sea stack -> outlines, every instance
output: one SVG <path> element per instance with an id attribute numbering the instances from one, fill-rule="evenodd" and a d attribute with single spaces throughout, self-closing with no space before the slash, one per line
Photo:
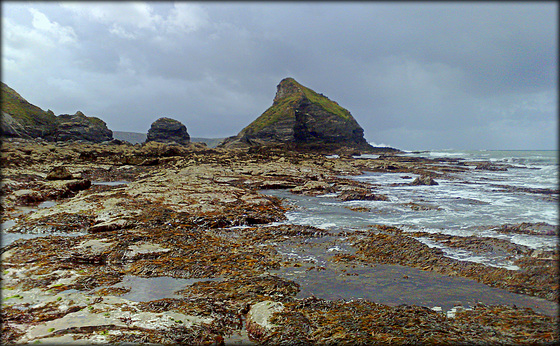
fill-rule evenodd
<path id="1" fill-rule="evenodd" d="M 342 148 L 354 149 L 364 151 L 370 151 L 374 148 L 364 139 L 364 132 L 362 128 L 348 111 L 336 102 L 302 85 L 292 78 L 285 78 L 279 83 L 273 103 L 263 114 L 241 131 L 238 135 L 226 139 L 221 146 L 226 147 L 238 147 L 286 144 L 300 148 L 320 150 L 334 150 Z"/>
<path id="2" fill-rule="evenodd" d="M 163 117 L 155 121 L 151 126 L 147 134 L 146 142 L 153 141 L 163 143 L 175 143 L 183 145 L 187 145 L 190 141 L 190 137 L 188 133 L 185 125 L 178 121 L 170 118 Z"/>

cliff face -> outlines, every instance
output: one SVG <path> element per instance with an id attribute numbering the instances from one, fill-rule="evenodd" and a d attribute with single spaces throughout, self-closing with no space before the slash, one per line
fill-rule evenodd
<path id="1" fill-rule="evenodd" d="M 334 149 L 344 147 L 366 150 L 372 149 L 363 136 L 364 131 L 353 117 L 350 112 L 325 96 L 314 91 L 300 84 L 292 78 L 285 78 L 277 87 L 277 92 L 271 107 L 236 136 L 228 138 L 222 146 L 229 147 L 237 147 L 268 144 L 277 144 L 288 143 L 301 147 Z"/>
<path id="2" fill-rule="evenodd" d="M 100 119 L 95 117 L 88 117 L 79 111 L 72 115 L 65 114 L 57 116 L 51 111 L 44 111 L 40 108 L 30 103 L 11 88 L 2 82 L 2 135 L 9 137 L 36 138 L 40 137 L 46 140 L 53 141 L 84 140 L 94 142 L 101 142 L 113 139 L 112 131 L 108 129 L 106 123 Z"/>

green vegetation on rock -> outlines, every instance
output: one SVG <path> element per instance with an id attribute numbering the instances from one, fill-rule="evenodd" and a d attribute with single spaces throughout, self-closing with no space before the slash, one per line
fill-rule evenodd
<path id="1" fill-rule="evenodd" d="M 285 98 L 274 104 L 270 107 L 258 118 L 246 127 L 242 132 L 252 134 L 260 131 L 264 128 L 273 124 L 283 119 L 294 117 L 294 107 L 297 102 L 302 96 L 296 94 Z"/>
<path id="2" fill-rule="evenodd" d="M 2 83 L 2 96 L 1 100 L 2 104 L 2 111 L 9 114 L 18 121 L 27 126 L 42 125 L 50 125 L 54 126 L 56 123 L 56 116 L 51 112 L 46 112 L 40 108 L 30 103 L 15 91 L 4 83 Z"/>
<path id="3" fill-rule="evenodd" d="M 310 89 L 306 87 L 300 85 L 301 88 L 304 94 L 311 102 L 320 106 L 325 110 L 342 118 L 348 120 L 352 119 L 350 112 L 325 96 L 321 95 Z"/>
<path id="4" fill-rule="evenodd" d="M 266 110 L 263 114 L 244 129 L 242 131 L 243 134 L 251 134 L 256 133 L 269 126 L 283 119 L 294 117 L 294 110 L 298 102 L 304 98 L 308 99 L 312 103 L 319 106 L 326 111 L 350 122 L 353 118 L 350 112 L 325 96 L 314 91 L 300 84 L 292 78 L 287 78 L 282 81 L 278 87 L 279 91 L 282 95 L 279 99 L 275 99 L 274 104 Z"/>
<path id="5" fill-rule="evenodd" d="M 30 103 L 15 91 L 4 83 L 2 83 L 2 134 L 8 137 L 14 137 L 35 138 L 40 137 L 49 141 L 86 140 L 96 142 L 112 140 L 112 133 L 107 127 L 106 123 L 99 118 L 86 116 L 80 111 L 73 115 L 65 114 L 57 116 L 51 110 L 45 111 L 38 107 Z"/>

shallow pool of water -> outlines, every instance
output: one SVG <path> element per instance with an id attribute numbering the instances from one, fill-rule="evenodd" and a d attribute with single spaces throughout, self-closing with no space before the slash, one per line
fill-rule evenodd
<path id="1" fill-rule="evenodd" d="M 283 268 L 273 273 L 279 276 L 295 281 L 300 285 L 301 290 L 298 294 L 297 298 L 315 297 L 325 299 L 364 299 L 378 303 L 393 306 L 404 304 L 430 307 L 439 306 L 446 312 L 456 305 L 473 306 L 477 303 L 482 303 L 488 305 L 515 305 L 519 307 L 528 307 L 537 312 L 556 317 L 558 313 L 558 305 L 546 300 L 508 292 L 497 288 L 493 288 L 466 278 L 445 276 L 412 268 L 395 265 L 378 264 L 374 266 L 363 266 L 347 269 L 345 273 L 328 265 L 325 270 L 307 270 L 306 266 L 295 268 Z"/>
<path id="2" fill-rule="evenodd" d="M 278 252 L 288 259 L 294 260 L 300 267 L 283 267 L 270 273 L 297 282 L 301 289 L 296 298 L 315 297 L 325 299 L 364 299 L 378 303 L 393 306 L 407 304 L 430 307 L 439 306 L 446 312 L 456 305 L 468 307 L 480 303 L 488 305 L 515 305 L 519 307 L 528 307 L 537 312 L 556 317 L 558 313 L 558 304 L 542 299 L 509 292 L 505 290 L 488 286 L 471 279 L 444 275 L 405 266 L 384 264 L 355 264 L 335 263 L 332 256 L 336 254 L 354 254 L 353 248 L 340 238 L 330 236 L 317 239 L 310 239 L 304 244 L 295 244 L 285 243 L 277 245 Z"/>
<path id="3" fill-rule="evenodd" d="M 127 181 L 95 181 L 97 182 L 92 182 L 92 185 L 97 185 L 110 186 L 125 185 L 131 182 Z"/>
<path id="4" fill-rule="evenodd" d="M 165 276 L 147 278 L 129 275 L 125 275 L 122 281 L 111 287 L 126 287 L 131 288 L 129 292 L 120 296 L 122 298 L 139 302 L 143 302 L 169 298 L 180 298 L 183 297 L 174 293 L 197 282 L 204 281 L 220 281 L 224 279 L 220 278 L 202 278 L 184 279 Z"/>

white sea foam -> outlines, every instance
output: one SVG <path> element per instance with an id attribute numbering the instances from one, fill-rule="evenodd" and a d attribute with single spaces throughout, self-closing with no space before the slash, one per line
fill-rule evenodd
<path id="1" fill-rule="evenodd" d="M 374 147 L 391 147 L 393 146 L 383 143 L 378 144 L 374 142 L 369 142 L 370 145 Z"/>
<path id="2" fill-rule="evenodd" d="M 478 263 L 494 267 L 503 268 L 510 270 L 519 270 L 520 268 L 513 264 L 511 260 L 506 260 L 497 256 L 492 257 L 475 254 L 473 252 L 462 249 L 456 249 L 447 247 L 443 245 L 437 243 L 428 238 L 418 237 L 416 239 L 423 243 L 432 248 L 437 248 L 442 250 L 445 254 L 445 256 L 457 260 Z"/>
<path id="3" fill-rule="evenodd" d="M 495 185 L 508 185 L 518 187 L 534 187 L 557 189 L 558 166 L 555 159 L 546 161 L 538 161 L 539 170 L 522 168 L 510 168 L 506 171 L 498 172 L 470 169 L 464 172 L 453 173 L 454 179 L 434 179 L 440 184 L 435 186 L 417 186 L 397 185 L 413 181 L 402 177 L 409 176 L 414 178 L 419 175 L 404 173 L 370 173 L 350 178 L 376 185 L 375 193 L 383 194 L 389 197 L 389 201 L 340 201 L 329 197 L 321 198 L 297 195 L 293 195 L 288 192 L 278 192 L 278 196 L 289 199 L 303 208 L 288 212 L 288 222 L 325 228 L 332 231 L 339 230 L 365 229 L 371 224 L 382 224 L 399 227 L 406 231 L 421 231 L 459 236 L 489 237 L 507 240 L 515 244 L 524 245 L 536 249 L 550 249 L 557 245 L 557 240 L 550 236 L 503 234 L 484 228 L 510 224 L 544 222 L 557 226 L 559 213 L 557 202 L 548 195 L 501 188 Z M 542 154 L 521 152 L 517 161 L 515 152 L 457 152 L 442 150 L 442 154 L 477 161 L 494 158 L 531 165 L 531 155 Z M 486 261 L 486 255 L 463 254 L 449 251 L 450 255 L 459 258 L 512 269 L 512 264 L 490 256 Z M 424 210 L 411 208 L 410 202 L 420 205 L 434 206 L 438 209 Z M 352 211 L 348 207 L 369 207 L 369 212 Z M 440 154 L 432 151 L 432 155 Z M 422 153 L 417 156 L 427 156 Z"/>

